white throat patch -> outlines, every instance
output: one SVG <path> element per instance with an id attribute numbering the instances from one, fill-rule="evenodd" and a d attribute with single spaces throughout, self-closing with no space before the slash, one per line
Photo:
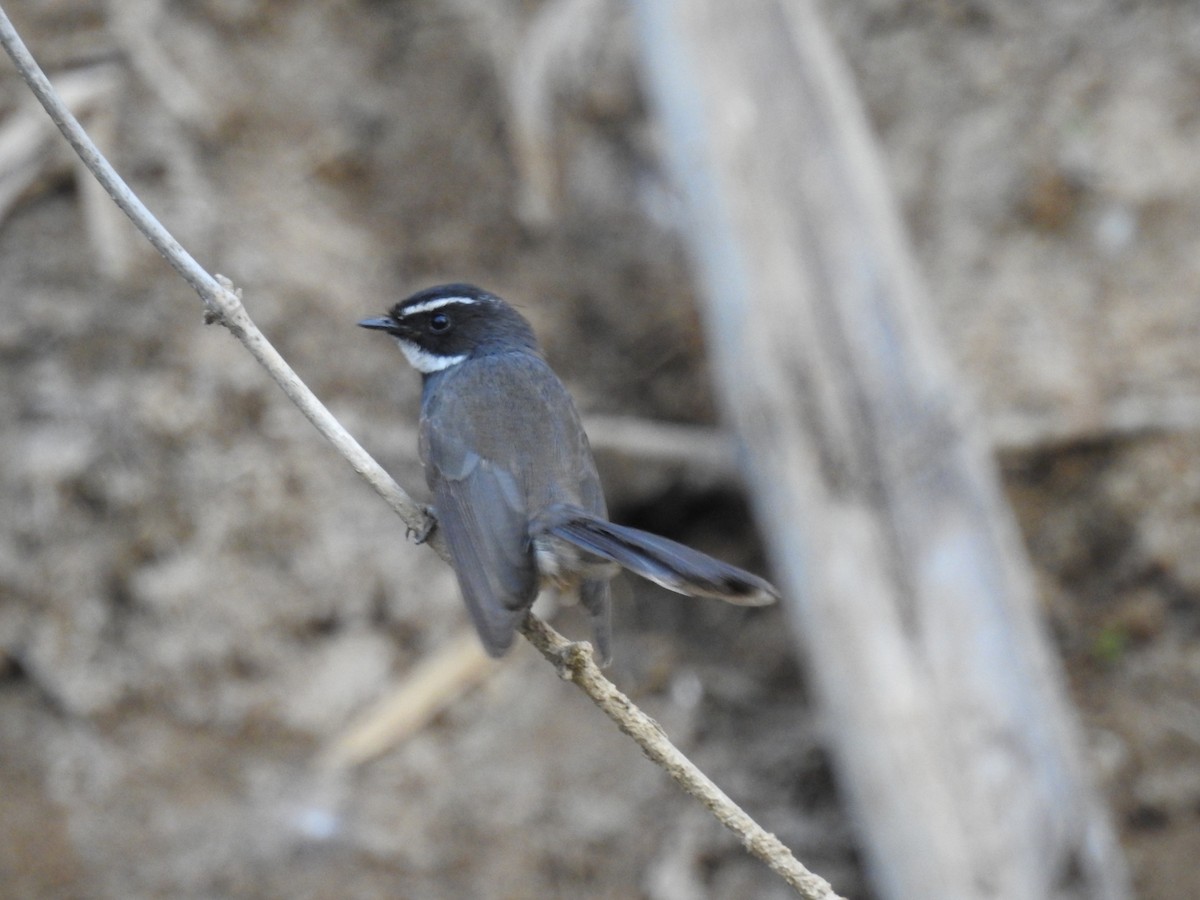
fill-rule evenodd
<path id="1" fill-rule="evenodd" d="M 432 374 L 443 370 L 462 362 L 467 358 L 466 354 L 450 356 L 433 354 L 413 343 L 402 338 L 396 338 L 397 344 L 411 365 L 422 374 Z"/>

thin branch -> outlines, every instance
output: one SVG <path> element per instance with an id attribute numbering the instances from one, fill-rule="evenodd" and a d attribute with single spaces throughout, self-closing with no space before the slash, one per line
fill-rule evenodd
<path id="1" fill-rule="evenodd" d="M 697 799 L 724 825 L 740 837 L 746 850 L 763 861 L 803 897 L 824 900 L 839 900 L 829 883 L 803 866 L 777 837 L 764 829 L 732 800 L 669 740 L 662 728 L 607 679 L 594 661 L 590 646 L 585 642 L 571 642 L 530 613 L 519 627 L 522 633 L 546 659 L 557 666 L 562 677 L 575 683 L 626 734 L 638 743 L 646 756 L 666 771 L 688 793 Z"/>
<path id="2" fill-rule="evenodd" d="M 62 101 L 22 41 L 4 10 L 0 7 L 0 41 L 20 73 L 89 170 L 155 248 L 197 292 L 207 308 L 206 321 L 222 323 L 262 365 L 309 420 L 392 507 L 411 530 L 422 530 L 427 514 L 339 424 L 257 328 L 242 305 L 239 291 L 224 277 L 210 275 L 155 218 L 110 165 Z M 581 689 L 687 791 L 699 799 L 725 825 L 741 837 L 744 846 L 784 878 L 801 896 L 815 900 L 838 900 L 827 882 L 804 868 L 775 836 L 765 831 L 671 744 L 660 727 L 605 678 L 593 661 L 588 645 L 572 643 L 530 613 L 520 629 L 539 651 Z M 429 543 L 445 559 L 448 555 L 435 530 Z"/>
<path id="3" fill-rule="evenodd" d="M 413 532 L 422 530 L 426 515 L 422 507 L 409 497 L 328 411 L 256 327 L 243 306 L 239 293 L 227 279 L 209 274 L 158 221 L 112 167 L 58 95 L 16 31 L 4 10 L 0 7 L 0 41 L 21 75 L 88 169 L 151 244 L 195 290 L 207 308 L 206 321 L 222 323 L 238 338 L 310 421 L 387 502 Z M 435 531 L 431 545 L 446 560 L 447 554 Z"/>

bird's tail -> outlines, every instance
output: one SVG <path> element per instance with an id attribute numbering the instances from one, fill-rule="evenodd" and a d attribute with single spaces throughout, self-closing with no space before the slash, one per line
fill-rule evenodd
<path id="1" fill-rule="evenodd" d="M 567 542 L 586 554 L 616 563 L 627 570 L 680 594 L 713 597 L 736 605 L 756 606 L 769 604 L 780 598 L 777 589 L 764 579 L 667 538 L 634 528 L 615 524 L 573 506 L 558 504 L 540 516 L 536 528 L 540 535 Z"/>

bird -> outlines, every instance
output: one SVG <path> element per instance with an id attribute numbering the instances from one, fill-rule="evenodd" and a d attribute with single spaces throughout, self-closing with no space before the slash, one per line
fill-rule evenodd
<path id="1" fill-rule="evenodd" d="M 546 361 L 530 323 L 512 305 L 495 294 L 471 284 L 453 283 L 428 287 L 394 304 L 384 316 L 362 319 L 357 325 L 390 335 L 422 380 L 418 449 L 432 501 L 431 523 L 442 531 L 463 599 L 485 651 L 496 658 L 508 652 L 520 623 L 541 590 L 575 592 L 590 615 L 595 652 L 602 665 L 611 661 L 611 620 L 610 579 L 623 568 L 677 593 L 749 606 L 767 605 L 780 597 L 776 588 L 764 579 L 667 538 L 610 521 L 597 468 L 579 414 L 565 386 Z"/>

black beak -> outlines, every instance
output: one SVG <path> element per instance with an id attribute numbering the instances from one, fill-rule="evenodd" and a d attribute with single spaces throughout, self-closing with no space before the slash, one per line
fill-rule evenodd
<path id="1" fill-rule="evenodd" d="M 381 317 L 369 318 L 362 320 L 357 323 L 361 327 L 370 329 L 386 331 L 393 334 L 399 328 L 397 323 L 391 316 L 383 316 Z"/>

